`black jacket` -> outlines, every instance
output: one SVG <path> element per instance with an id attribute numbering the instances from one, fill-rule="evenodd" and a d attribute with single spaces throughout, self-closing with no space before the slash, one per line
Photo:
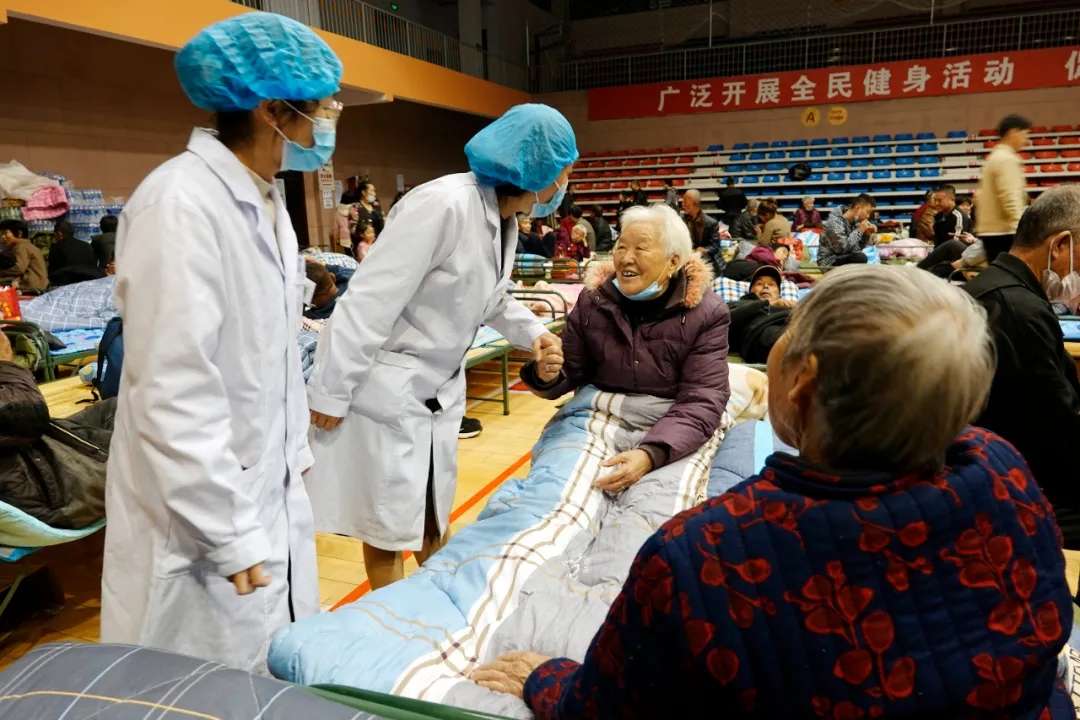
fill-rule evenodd
<path id="1" fill-rule="evenodd" d="M 516 250 L 516 254 L 527 254 L 541 256 L 546 258 L 550 258 L 554 257 L 555 251 L 555 243 L 557 232 L 551 232 L 542 238 L 538 233 L 532 232 L 526 234 L 519 231 L 518 236 L 518 242 Z"/>
<path id="2" fill-rule="evenodd" d="M 105 400 L 66 420 L 50 421 L 47 405 L 30 372 L 12 363 L 0 362 L 0 501 L 10 504 L 54 528 L 79 529 L 104 517 L 104 494 L 107 457 L 116 405 L 115 399 Z"/>
<path id="3" fill-rule="evenodd" d="M 90 244 L 71 237 L 51 246 L 48 258 L 48 269 L 50 284 L 56 286 L 65 285 L 101 277 L 94 251 Z"/>
<path id="4" fill-rule="evenodd" d="M 765 363 L 773 346 L 785 330 L 790 319 L 791 311 L 785 308 L 773 308 L 766 300 L 762 300 L 752 294 L 748 294 L 730 306 L 731 320 L 729 335 L 731 351 L 736 353 L 747 363 Z"/>
<path id="5" fill-rule="evenodd" d="M 691 235 L 693 248 L 711 248 L 717 245 L 719 222 L 701 210 L 697 218 L 691 218 L 684 214 L 684 218 Z"/>
<path id="6" fill-rule="evenodd" d="M 598 252 L 611 252 L 614 243 L 612 230 L 606 219 L 599 215 L 595 215 L 586 219 L 593 226 L 596 236 L 596 246 L 595 250 Z"/>
<path id="7" fill-rule="evenodd" d="M 1028 462 L 1035 478 L 1052 504 L 1063 509 L 1080 509 L 1080 473 L 1077 469 L 1077 442 L 1080 437 L 1080 384 L 1076 366 L 1065 350 L 1062 330 L 1040 283 L 1028 267 L 1015 256 L 1003 252 L 984 273 L 967 284 L 966 289 L 986 309 L 997 352 L 997 367 L 987 407 L 976 423 L 997 433 L 1016 446 Z M 1077 537 L 1067 539 L 1066 546 L 1076 547 Z"/>
<path id="8" fill-rule="evenodd" d="M 746 196 L 742 190 L 736 187 L 727 187 L 719 192 L 718 205 L 724 222 L 730 226 L 738 215 L 744 211 L 748 202 Z"/>
<path id="9" fill-rule="evenodd" d="M 107 265 L 115 260 L 116 232 L 104 232 L 92 237 L 91 244 L 97 266 L 103 273 L 106 269 Z"/>
<path id="10" fill-rule="evenodd" d="M 729 228 L 729 232 L 732 238 L 755 241 L 757 240 L 757 234 L 755 228 L 754 217 L 748 212 L 744 210 L 736 218 Z"/>

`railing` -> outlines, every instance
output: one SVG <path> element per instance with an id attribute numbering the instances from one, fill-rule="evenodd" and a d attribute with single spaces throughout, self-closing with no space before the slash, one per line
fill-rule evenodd
<path id="1" fill-rule="evenodd" d="M 817 34 L 802 38 L 791 38 L 637 55 L 570 61 L 539 67 L 533 83 L 534 92 L 578 90 L 596 87 L 743 75 L 845 65 L 856 65 L 913 59 L 1032 49 L 1080 43 L 1080 10 L 1063 11 L 901 27 L 866 32 Z"/>
<path id="2" fill-rule="evenodd" d="M 463 53 L 469 58 L 484 57 L 478 49 L 462 46 L 458 39 L 358 0 L 232 0 L 246 7 L 283 14 L 324 30 L 456 71 L 469 71 L 475 68 L 473 74 L 507 85 L 523 89 L 529 84 L 526 69 L 521 65 L 488 53 L 487 62 L 463 63 Z"/>

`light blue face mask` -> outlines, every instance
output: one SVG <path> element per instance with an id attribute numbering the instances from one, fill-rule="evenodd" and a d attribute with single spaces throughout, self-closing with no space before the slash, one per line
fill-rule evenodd
<path id="1" fill-rule="evenodd" d="M 613 283 L 616 288 L 623 296 L 632 301 L 645 301 L 653 299 L 661 295 L 667 288 L 660 285 L 659 280 L 655 281 L 645 289 L 633 295 L 627 295 L 621 288 L 618 277 L 614 277 Z"/>
<path id="2" fill-rule="evenodd" d="M 328 118 L 313 118 L 298 110 L 290 104 L 291 108 L 305 118 L 312 122 L 314 145 L 310 147 L 305 147 L 288 138 L 278 127 L 273 127 L 285 141 L 282 154 L 281 171 L 290 171 L 311 172 L 317 170 L 328 162 L 334 153 L 336 142 L 336 122 Z"/>
<path id="3" fill-rule="evenodd" d="M 568 185 L 568 181 L 562 185 L 557 185 L 557 190 L 551 199 L 545 203 L 541 203 L 539 199 L 538 193 L 534 193 L 536 200 L 529 215 L 534 218 L 544 218 L 554 214 L 561 204 L 567 191 Z"/>

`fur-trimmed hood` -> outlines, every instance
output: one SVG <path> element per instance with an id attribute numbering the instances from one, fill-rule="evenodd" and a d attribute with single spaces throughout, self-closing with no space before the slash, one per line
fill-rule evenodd
<path id="1" fill-rule="evenodd" d="M 713 292 L 714 272 L 700 257 L 694 256 L 681 268 L 677 277 L 681 274 L 684 288 L 683 296 L 677 303 L 688 309 L 693 309 L 700 304 L 708 292 Z M 613 261 L 589 264 L 584 282 L 587 289 L 596 291 L 615 276 L 615 269 Z"/>

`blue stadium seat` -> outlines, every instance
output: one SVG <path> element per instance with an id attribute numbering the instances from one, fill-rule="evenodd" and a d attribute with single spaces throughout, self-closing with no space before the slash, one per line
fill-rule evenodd
<path id="1" fill-rule="evenodd" d="M 789 150 L 787 156 L 790 159 L 803 159 L 807 157 L 808 151 L 804 149 L 800 149 L 796 150 Z"/>
<path id="2" fill-rule="evenodd" d="M 807 147 L 809 143 L 804 139 L 800 139 L 798 140 L 792 140 L 788 146 L 794 148 L 799 147 Z"/>
<path id="3" fill-rule="evenodd" d="M 891 179 L 893 176 L 892 171 L 888 170 L 875 170 L 872 175 L 875 180 L 887 179 Z"/>
<path id="4" fill-rule="evenodd" d="M 859 136 L 853 136 L 851 142 L 855 144 L 864 144 L 870 142 L 870 137 L 865 135 Z"/>
<path id="5" fill-rule="evenodd" d="M 895 149 L 896 153 L 911 153 L 916 152 L 916 146 L 912 144 L 905 144 L 901 145 L 897 145 Z"/>
<path id="6" fill-rule="evenodd" d="M 917 185 L 909 184 L 903 184 L 895 186 L 898 192 L 904 192 L 915 193 L 919 190 Z M 896 173 L 900 178 L 900 172 Z M 909 172 L 907 171 L 900 171 L 902 172 Z"/>
<path id="7" fill-rule="evenodd" d="M 770 159 L 784 159 L 786 156 L 786 151 L 782 150 L 772 150 L 768 152 L 767 157 Z"/>
<path id="8" fill-rule="evenodd" d="M 854 171 L 849 174 L 849 179 L 853 181 L 863 181 L 868 180 L 869 176 L 868 172 L 864 171 Z"/>
<path id="9" fill-rule="evenodd" d="M 765 164 L 765 170 L 772 172 L 780 172 L 785 170 L 784 164 L 772 162 Z"/>
<path id="10" fill-rule="evenodd" d="M 840 159 L 827 161 L 827 167 L 832 168 L 842 168 L 847 167 L 848 164 L 847 161 Z"/>
<path id="11" fill-rule="evenodd" d="M 875 167 L 887 167 L 893 164 L 891 158 L 874 158 L 872 161 L 872 165 Z"/>
<path id="12" fill-rule="evenodd" d="M 740 178 L 740 184 L 747 185 L 756 184 L 760 184 L 760 177 L 752 175 L 745 175 Z"/>
<path id="13" fill-rule="evenodd" d="M 785 148 L 789 146 L 789 142 L 785 140 L 775 140 L 771 142 L 770 147 L 775 148 Z"/>
<path id="14" fill-rule="evenodd" d="M 919 145 L 919 151 L 924 152 L 937 152 L 939 148 L 937 143 L 923 143 Z"/>
<path id="15" fill-rule="evenodd" d="M 952 139 L 962 139 L 967 137 L 967 132 L 964 130 L 951 130 L 947 132 L 947 138 Z"/>
<path id="16" fill-rule="evenodd" d="M 866 158 L 854 158 L 849 162 L 852 167 L 862 168 L 869 167 L 871 163 L 870 159 Z"/>
<path id="17" fill-rule="evenodd" d="M 822 148 L 815 148 L 810 150 L 810 157 L 827 157 L 829 150 Z"/>
<path id="18" fill-rule="evenodd" d="M 822 175 L 819 173 L 812 173 L 808 178 L 807 182 L 813 182 L 818 183 L 822 182 Z"/>
<path id="19" fill-rule="evenodd" d="M 920 172 L 920 177 L 936 177 L 940 176 L 941 172 L 940 168 L 923 168 Z"/>
<path id="20" fill-rule="evenodd" d="M 906 156 L 908 157 L 899 157 L 894 160 L 895 164 L 899 166 L 908 165 L 914 165 L 916 161 L 915 157 Z"/>
<path id="21" fill-rule="evenodd" d="M 812 160 L 808 163 L 811 168 L 818 169 L 826 168 L 827 164 L 825 160 L 815 159 L 817 160 Z"/>
<path id="22" fill-rule="evenodd" d="M 914 135 L 911 133 L 898 133 L 894 135 L 894 140 L 898 142 L 903 141 L 910 141 L 914 140 Z"/>
<path id="23" fill-rule="evenodd" d="M 779 175 L 766 175 L 762 177 L 762 184 L 779 184 L 781 181 Z"/>
<path id="24" fill-rule="evenodd" d="M 845 145 L 850 143 L 850 138 L 847 136 L 839 136 L 832 138 L 831 143 L 835 145 Z"/>
<path id="25" fill-rule="evenodd" d="M 872 152 L 869 147 L 856 147 L 852 149 L 852 156 L 863 156 L 868 155 Z"/>
<path id="26" fill-rule="evenodd" d="M 875 134 L 872 139 L 873 142 L 889 142 L 892 140 L 892 136 L 889 134 Z"/>
<path id="27" fill-rule="evenodd" d="M 732 161 L 737 162 L 746 160 L 746 153 L 739 152 L 737 153 L 733 153 L 729 156 L 729 160 Z"/>
<path id="28" fill-rule="evenodd" d="M 841 195 L 846 194 L 847 191 L 844 188 L 832 186 L 824 189 L 824 193 L 828 195 Z"/>
<path id="29" fill-rule="evenodd" d="M 753 160 L 764 160 L 766 156 L 766 153 L 761 151 L 755 151 L 748 154 L 748 159 Z"/>
<path id="30" fill-rule="evenodd" d="M 902 169 L 897 171 L 896 176 L 899 179 L 910 179 L 916 177 L 916 171 L 913 169 Z"/>
<path id="31" fill-rule="evenodd" d="M 719 152 L 724 149 L 724 145 L 720 144 L 712 144 L 706 147 L 707 152 Z"/>
<path id="32" fill-rule="evenodd" d="M 826 179 L 830 182 L 844 182 L 847 178 L 845 173 L 835 172 L 829 172 Z"/>
<path id="33" fill-rule="evenodd" d="M 918 157 L 918 163 L 921 165 L 933 165 L 938 163 L 938 159 L 936 156 L 926 155 Z"/>
<path id="34" fill-rule="evenodd" d="M 890 145 L 880 145 L 873 148 L 873 153 L 878 155 L 889 154 L 893 154 L 893 147 Z"/>
<path id="35" fill-rule="evenodd" d="M 848 156 L 850 151 L 848 147 L 838 147 L 830 149 L 831 156 L 835 157 L 844 156 Z"/>
<path id="36" fill-rule="evenodd" d="M 761 164 L 752 163 L 742 166 L 742 172 L 760 172 L 763 170 L 763 166 Z"/>
<path id="37" fill-rule="evenodd" d="M 762 141 L 758 141 L 751 144 L 751 148 L 756 150 L 759 149 L 765 149 L 769 146 L 768 142 Z"/>
<path id="38" fill-rule="evenodd" d="M 744 142 L 740 142 L 733 145 L 733 150 L 746 150 L 750 148 L 749 143 Z"/>
<path id="39" fill-rule="evenodd" d="M 927 131 L 928 132 L 920 132 L 916 134 L 916 139 L 921 140 L 931 140 L 936 138 L 935 133 Z"/>
<path id="40" fill-rule="evenodd" d="M 829 139 L 825 138 L 817 137 L 819 138 L 814 138 L 810 140 L 810 145 L 814 146 L 829 145 Z"/>

